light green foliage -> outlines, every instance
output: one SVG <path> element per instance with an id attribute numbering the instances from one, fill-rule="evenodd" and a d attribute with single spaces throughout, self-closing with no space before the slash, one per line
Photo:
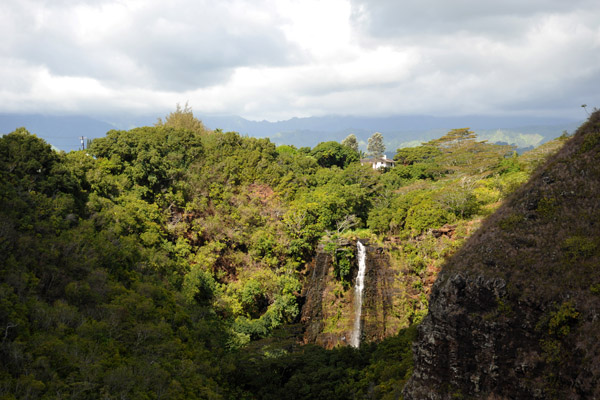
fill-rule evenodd
<path id="1" fill-rule="evenodd" d="M 376 131 L 368 140 L 367 148 L 367 152 L 370 157 L 382 157 L 385 151 L 385 147 L 382 134 Z"/>
<path id="2" fill-rule="evenodd" d="M 502 159 L 498 164 L 496 169 L 500 175 L 515 173 L 523 170 L 524 167 L 520 161 L 516 152 L 513 152 L 511 157 Z"/>
<path id="3" fill-rule="evenodd" d="M 454 219 L 442 204 L 434 199 L 435 192 L 415 190 L 403 196 L 398 196 L 393 198 L 388 207 L 381 209 L 375 208 L 369 216 L 369 228 L 377 232 L 392 232 L 396 234 L 413 235 L 417 235 L 430 228 L 437 228 Z"/>
<path id="4" fill-rule="evenodd" d="M 578 319 L 579 313 L 572 302 L 566 301 L 555 312 L 551 313 L 548 323 L 548 334 L 557 338 L 561 338 L 569 334 L 570 328 Z"/>
<path id="5" fill-rule="evenodd" d="M 425 230 L 438 227 L 444 224 L 488 214 L 496 207 L 500 201 L 529 178 L 525 165 L 512 150 L 511 146 L 501 146 L 476 141 L 476 134 L 467 128 L 451 130 L 447 135 L 417 147 L 398 149 L 395 158 L 399 165 L 384 175 L 379 179 L 384 188 L 378 192 L 379 196 L 372 201 L 373 206 L 369 212 L 368 223 L 369 228 L 378 233 L 417 235 Z"/>
<path id="6" fill-rule="evenodd" d="M 292 156 L 298 153 L 298 151 L 294 146 L 290 145 L 281 145 L 276 148 L 279 155 L 279 156 L 286 155 Z"/>
<path id="7" fill-rule="evenodd" d="M 568 139 L 568 136 L 561 136 L 561 137 L 554 139 L 526 152 L 519 157 L 519 160 L 521 165 L 521 169 L 528 172 L 531 172 L 547 159 L 551 155 L 558 151 Z"/>
<path id="8" fill-rule="evenodd" d="M 579 322 L 579 313 L 572 301 L 566 301 L 554 310 L 544 315 L 540 320 L 536 326 L 536 331 L 541 331 L 542 335 L 540 342 L 544 357 L 547 362 L 556 364 L 560 363 L 562 359 L 566 358 L 564 353 L 565 351 L 564 341 L 570 333 L 572 328 Z M 554 377 L 548 377 L 551 382 L 554 381 Z"/>
<path id="9" fill-rule="evenodd" d="M 359 147 L 357 139 L 355 135 L 353 134 L 349 134 L 341 143 L 342 145 L 348 147 L 354 151 L 358 153 L 359 149 Z"/>
<path id="10" fill-rule="evenodd" d="M 442 151 L 438 147 L 431 145 L 420 145 L 422 146 L 402 148 L 398 149 L 394 158 L 396 162 L 405 166 L 412 165 L 416 163 L 422 163 L 441 155 Z"/>
<path id="11" fill-rule="evenodd" d="M 418 207 L 413 207 L 408 210 L 405 222 L 405 228 L 411 232 L 417 234 L 422 232 L 429 228 L 436 228 L 440 227 L 451 220 L 448 214 L 441 206 L 432 200 L 420 202 Z"/>
<path id="12" fill-rule="evenodd" d="M 194 117 L 191 107 L 186 103 L 183 109 L 178 103 L 175 111 L 166 116 L 164 122 L 160 117 L 155 125 L 156 127 L 170 127 L 179 130 L 187 130 L 200 135 L 205 135 L 211 132 L 207 129 L 201 121 Z"/>
<path id="13" fill-rule="evenodd" d="M 438 192 L 435 199 L 441 206 L 451 212 L 456 216 L 462 218 L 468 218 L 476 214 L 479 210 L 479 204 L 473 190 L 475 183 L 463 178 L 463 179 L 457 182 L 453 182 Z"/>
<path id="14" fill-rule="evenodd" d="M 566 239 L 563 244 L 563 248 L 565 256 L 567 262 L 574 263 L 588 259 L 599 252 L 599 246 L 592 238 L 581 236 L 571 236 Z"/>
<path id="15" fill-rule="evenodd" d="M 454 129 L 449 132 L 445 135 L 440 138 L 432 140 L 427 144 L 433 145 L 439 148 L 447 150 L 455 147 L 459 147 L 464 146 L 471 143 L 473 139 L 477 137 L 475 133 L 468 128 L 462 128 L 458 129 Z"/>
<path id="16" fill-rule="evenodd" d="M 450 172 L 456 174 L 482 174 L 495 168 L 507 154 L 513 154 L 514 148 L 510 146 L 495 145 L 489 144 L 484 141 L 476 141 L 476 134 L 467 128 L 452 130 L 443 137 L 428 142 L 425 146 L 433 146 L 441 151 L 441 155 L 436 157 L 436 161 Z"/>

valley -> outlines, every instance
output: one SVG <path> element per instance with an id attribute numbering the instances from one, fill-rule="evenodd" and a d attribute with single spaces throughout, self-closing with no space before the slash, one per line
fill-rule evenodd
<path id="1" fill-rule="evenodd" d="M 482 398 L 489 395 L 560 396 L 573 393 L 564 388 L 570 386 L 589 396 L 597 379 L 593 366 L 587 376 L 564 376 L 565 366 L 584 360 L 592 367 L 595 354 L 587 356 L 580 346 L 593 338 L 598 253 L 597 190 L 598 112 L 574 135 L 564 134 L 519 155 L 515 146 L 488 143 L 469 128 L 456 128 L 414 147 L 394 148 L 396 167 L 378 170 L 359 162 L 365 152 L 329 140 L 307 148 L 208 128 L 190 112 L 180 108 L 152 126 L 107 132 L 81 151 L 60 152 L 22 127 L 0 138 L 0 252 L 4 261 L 0 270 L 0 331 L 1 335 L 0 398 L 338 399 L 447 398 L 460 395 Z M 513 355 L 529 347 L 537 361 L 523 360 L 523 387 L 504 390 L 499 370 L 515 367 Z M 507 350 L 507 363 L 496 362 L 497 370 L 469 376 L 476 365 L 464 360 L 500 360 Z M 515 328 L 515 319 L 529 318 L 527 328 Z M 491 339 L 498 353 L 483 352 Z M 578 214 L 568 211 L 570 202 L 577 204 Z M 540 180 L 556 189 L 538 189 Z M 511 332 L 516 341 L 506 341 L 503 332 Z"/>

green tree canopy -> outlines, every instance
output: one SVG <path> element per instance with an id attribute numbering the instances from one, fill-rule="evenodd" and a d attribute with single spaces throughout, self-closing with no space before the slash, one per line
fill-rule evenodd
<path id="1" fill-rule="evenodd" d="M 442 149 L 446 149 L 460 147 L 468 144 L 473 142 L 477 136 L 470 128 L 461 128 L 457 129 L 453 129 L 445 135 L 440 138 L 431 141 L 426 144 L 432 145 Z"/>
<path id="2" fill-rule="evenodd" d="M 135 185 L 140 185 L 151 190 L 146 197 L 153 197 L 155 193 L 160 193 L 177 181 L 186 173 L 187 169 L 203 152 L 203 146 L 200 135 L 188 130 L 165 127 L 143 127 L 125 131 L 110 130 L 105 137 L 95 139 L 88 149 L 91 154 L 99 159 L 104 159 L 110 162 L 114 167 L 111 172 L 113 175 L 122 174 L 128 180 L 127 189 Z"/>
<path id="3" fill-rule="evenodd" d="M 463 174 L 472 173 L 482 173 L 495 166 L 508 155 L 512 154 L 515 146 L 491 144 L 484 141 L 476 141 L 477 135 L 468 128 L 461 128 L 452 130 L 442 137 L 428 142 L 423 146 L 433 146 L 440 150 L 440 155 L 435 156 L 435 160 L 449 172 Z"/>
<path id="4" fill-rule="evenodd" d="M 335 141 L 331 141 L 327 142 L 323 142 L 319 144 L 312 150 L 311 154 L 317 161 L 320 166 L 329 168 L 335 165 L 341 168 L 344 168 L 352 162 L 359 160 L 359 156 L 356 151 Z"/>
<path id="5" fill-rule="evenodd" d="M 403 165 L 411 165 L 429 160 L 441 154 L 441 151 L 437 147 L 430 145 L 420 145 L 422 146 L 402 148 L 398 149 L 396 154 L 394 160 Z"/>

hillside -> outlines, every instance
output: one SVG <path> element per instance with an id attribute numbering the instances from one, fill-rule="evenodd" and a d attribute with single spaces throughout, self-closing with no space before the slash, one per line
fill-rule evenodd
<path id="1" fill-rule="evenodd" d="M 600 112 L 596 111 L 559 152 L 539 168 L 528 183 L 518 189 L 506 201 L 444 266 L 434 286 L 430 300 L 429 313 L 419 327 L 414 374 L 405 391 L 406 399 L 495 398 L 539 398 L 572 399 L 600 397 L 600 356 L 598 311 L 600 307 L 600 130 Z"/>
<path id="2" fill-rule="evenodd" d="M 0 138 L 0 253 L 4 261 L 0 268 L 0 395 L 9 398 L 63 397 L 74 398 L 250 398 L 347 399 L 353 392 L 376 398 L 397 397 L 411 372 L 410 350 L 415 328 L 427 312 L 429 291 L 445 258 L 454 253 L 485 217 L 493 212 L 511 192 L 528 179 L 533 167 L 562 145 L 564 137 L 520 156 L 510 147 L 481 142 L 469 128 L 455 129 L 421 146 L 397 151 L 398 167 L 380 172 L 360 164 L 358 151 L 337 142 L 323 142 L 312 148 L 298 148 L 228 132 L 210 131 L 187 109 L 179 108 L 155 126 L 122 131 L 113 130 L 94 140 L 86 151 L 58 152 L 22 127 Z M 364 312 L 360 318 L 352 298 L 356 281 L 356 240 L 368 243 Z M 354 319 L 363 327 L 358 349 L 342 346 Z M 324 278 L 321 286 L 311 278 L 318 275 Z M 328 351 L 311 343 L 337 347 Z"/>

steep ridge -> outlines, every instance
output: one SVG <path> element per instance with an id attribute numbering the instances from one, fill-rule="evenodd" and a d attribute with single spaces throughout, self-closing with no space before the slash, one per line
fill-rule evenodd
<path id="1" fill-rule="evenodd" d="M 548 398 L 567 399 L 600 398 L 600 234 L 600 112 L 596 110 L 559 152 L 538 169 L 529 182 L 512 195 L 444 266 L 433 287 L 428 314 L 420 326 L 415 350 L 415 370 L 404 392 L 406 399 L 492 398 Z"/>

